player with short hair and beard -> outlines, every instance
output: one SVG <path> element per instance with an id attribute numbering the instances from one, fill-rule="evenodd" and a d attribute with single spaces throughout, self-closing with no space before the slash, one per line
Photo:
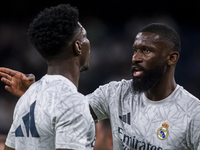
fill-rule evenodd
<path id="1" fill-rule="evenodd" d="M 80 94 L 77 90 L 80 71 L 84 71 L 89 67 L 90 43 L 87 37 L 87 33 L 83 26 L 79 23 L 79 14 L 77 9 L 67 4 L 61 4 L 57 6 L 44 9 L 44 11 L 40 12 L 30 25 L 29 32 L 29 37 L 31 42 L 46 61 L 48 66 L 47 74 L 40 79 L 39 81 L 34 83 L 18 101 L 15 107 L 13 122 L 7 137 L 5 145 L 5 150 L 31 150 L 35 149 L 42 150 L 70 150 L 74 149 L 79 150 L 93 149 L 92 145 L 95 137 L 95 125 L 89 110 L 89 105 L 84 95 Z"/>
<path id="2" fill-rule="evenodd" d="M 173 54 L 168 56 L 168 57 L 173 56 L 175 63 L 178 59 L 181 51 L 181 44 L 180 39 L 177 33 L 172 29 L 166 26 L 157 24 L 153 24 L 146 27 L 142 29 L 138 35 L 136 36 L 136 40 L 133 46 L 134 56 L 133 54 L 132 65 L 132 76 L 133 80 L 132 83 L 134 90 L 134 92 L 139 93 L 148 91 L 153 88 L 154 85 L 158 85 L 156 83 L 162 78 L 166 79 L 164 78 L 166 62 L 164 58 L 163 61 L 161 56 L 162 56 L 166 49 L 172 53 Z M 160 42 L 164 44 L 165 44 L 165 46 L 160 48 L 159 46 L 158 50 L 162 48 L 160 55 L 156 55 L 157 58 L 152 58 L 150 59 L 158 62 L 153 63 L 154 66 L 150 68 L 147 66 L 151 66 L 151 62 L 146 61 L 141 58 L 137 53 L 139 49 L 142 49 L 145 55 L 143 56 L 151 56 L 156 53 L 159 54 L 159 52 L 155 52 L 151 53 L 151 50 L 156 42 L 158 43 Z M 172 91 L 173 90 L 175 89 L 176 84 L 172 78 L 171 81 L 171 85 L 173 85 Z M 156 34 L 157 35 L 153 35 L 149 36 L 142 32 L 148 32 Z M 173 73 L 175 68 L 176 62 L 174 65 L 169 68 L 171 68 L 171 72 Z M 171 76 L 167 74 L 165 76 L 170 76 L 168 77 L 174 78 L 174 76 Z M 141 45 L 145 42 L 146 42 L 145 45 Z M 143 65 L 145 62 L 146 66 Z"/>
<path id="3" fill-rule="evenodd" d="M 86 96 L 90 104 L 90 110 L 95 120 L 98 121 L 109 118 L 111 123 L 113 140 L 113 146 L 114 150 L 186 150 L 200 150 L 200 101 L 181 86 L 177 84 L 174 77 L 176 65 L 180 55 L 181 45 L 179 36 L 175 30 L 164 24 L 158 23 L 152 23 L 140 30 L 136 36 L 133 46 L 132 69 L 132 75 L 133 79 L 129 80 L 114 81 L 99 87 L 92 93 Z M 6 89 L 12 94 L 20 96 L 17 93 L 23 92 L 23 83 L 28 86 L 33 82 L 23 75 L 25 74 L 6 68 L 0 68 L 0 75 L 3 76 L 2 81 L 7 84 Z"/>
<path id="4" fill-rule="evenodd" d="M 90 104 L 93 115 L 93 118 L 100 120 L 109 118 L 111 122 L 113 138 L 113 146 L 115 150 L 121 149 L 128 150 L 187 150 L 185 149 L 195 150 L 200 149 L 200 101 L 175 82 L 174 74 L 176 65 L 179 58 L 181 47 L 180 39 L 175 30 L 166 25 L 158 23 L 153 23 L 143 28 L 136 36 L 133 46 L 132 69 L 132 80 L 123 80 L 119 82 L 111 82 L 108 84 L 101 86 L 91 94 L 87 96 Z"/>

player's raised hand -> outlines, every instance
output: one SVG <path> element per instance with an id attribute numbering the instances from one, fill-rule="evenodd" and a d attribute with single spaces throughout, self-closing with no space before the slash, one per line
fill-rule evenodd
<path id="1" fill-rule="evenodd" d="M 35 82 L 35 76 L 32 74 L 26 74 L 26 75 L 22 73 L 8 68 L 0 67 L 0 71 L 1 81 L 6 84 L 5 89 L 13 95 L 19 97 L 21 97 L 29 87 L 29 86 Z"/>

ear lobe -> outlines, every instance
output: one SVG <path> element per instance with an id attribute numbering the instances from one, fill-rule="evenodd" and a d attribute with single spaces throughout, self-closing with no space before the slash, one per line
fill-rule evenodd
<path id="1" fill-rule="evenodd" d="M 171 52 L 171 53 L 168 57 L 168 63 L 167 61 L 168 65 L 172 65 L 176 64 L 179 58 L 179 53 L 175 51 Z"/>
<path id="2" fill-rule="evenodd" d="M 74 47 L 74 51 L 75 55 L 81 55 L 82 53 L 82 49 L 81 42 L 77 40 L 76 42 L 75 40 Z"/>

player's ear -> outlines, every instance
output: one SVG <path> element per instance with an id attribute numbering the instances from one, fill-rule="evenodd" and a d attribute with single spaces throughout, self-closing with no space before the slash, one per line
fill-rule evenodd
<path id="1" fill-rule="evenodd" d="M 82 47 L 81 43 L 82 45 L 81 41 L 77 40 L 76 40 L 74 44 L 74 54 L 77 55 L 81 55 L 82 53 Z"/>
<path id="2" fill-rule="evenodd" d="M 168 65 L 172 65 L 176 64 L 179 58 L 179 53 L 177 51 L 173 51 L 169 53 L 171 54 L 168 55 L 168 62 L 167 60 Z"/>

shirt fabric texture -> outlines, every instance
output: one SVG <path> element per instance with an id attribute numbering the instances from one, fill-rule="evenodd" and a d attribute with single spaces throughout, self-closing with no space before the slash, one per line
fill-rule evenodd
<path id="1" fill-rule="evenodd" d="M 64 77 L 60 75 L 46 75 L 37 82 L 31 85 L 24 95 L 20 98 L 15 107 L 12 126 L 11 127 L 5 144 L 9 147 L 13 148 L 17 150 L 46 150 L 65 149 L 88 150 L 93 149 L 92 144 L 94 140 L 95 136 L 95 129 L 94 122 L 90 113 L 89 109 L 89 105 L 84 96 L 78 92 L 76 87 L 71 81 Z"/>
<path id="2" fill-rule="evenodd" d="M 147 98 L 144 93 L 138 94 L 134 94 L 132 87 L 132 80 L 122 80 L 118 82 L 111 82 L 108 84 L 101 86 L 92 93 L 86 96 L 94 112 L 98 118 L 98 121 L 108 118 L 110 119 L 112 131 L 113 142 L 113 146 L 114 150 L 200 150 L 200 101 L 181 86 L 177 85 L 175 90 L 166 98 L 162 100 L 158 101 L 152 101 Z"/>

